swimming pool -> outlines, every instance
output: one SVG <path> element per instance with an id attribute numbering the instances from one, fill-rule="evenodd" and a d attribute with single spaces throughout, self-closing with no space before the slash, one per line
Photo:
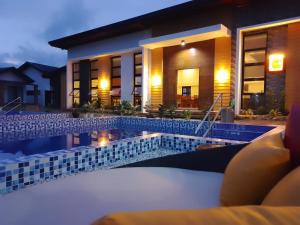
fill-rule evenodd
<path id="1" fill-rule="evenodd" d="M 138 117 L 131 117 L 115 116 L 91 118 L 70 118 L 66 115 L 55 115 L 16 115 L 0 123 L 0 144 L 2 153 L 0 153 L 0 193 L 5 194 L 31 185 L 65 176 L 98 169 L 110 168 L 136 161 L 192 151 L 201 144 L 222 144 L 226 145 L 246 143 L 273 129 L 275 127 L 216 123 L 208 139 L 193 135 L 199 121 L 195 120 L 169 119 L 150 119 Z M 202 129 L 199 134 L 203 133 Z"/>

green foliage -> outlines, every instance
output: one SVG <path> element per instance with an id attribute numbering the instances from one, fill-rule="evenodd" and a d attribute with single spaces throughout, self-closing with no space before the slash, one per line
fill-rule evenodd
<path id="1" fill-rule="evenodd" d="M 98 96 L 96 101 L 95 99 L 92 103 L 93 107 L 94 107 L 94 111 L 100 113 L 104 113 L 104 106 L 100 97 Z"/>
<path id="2" fill-rule="evenodd" d="M 95 109 L 92 103 L 89 102 L 81 106 L 80 111 L 83 113 L 90 113 L 94 112 Z"/>
<path id="3" fill-rule="evenodd" d="M 164 105 L 160 104 L 158 110 L 159 117 L 162 118 L 166 116 L 167 109 Z"/>
<path id="4" fill-rule="evenodd" d="M 116 112 L 121 115 L 132 115 L 136 114 L 136 113 L 140 108 L 140 106 L 135 106 L 128 101 L 122 101 L 120 105 L 116 107 Z"/>
<path id="5" fill-rule="evenodd" d="M 176 111 L 177 107 L 175 105 L 171 105 L 168 109 L 167 112 L 168 110 L 168 114 L 171 119 L 173 119 L 175 117 L 176 113 Z"/>
<path id="6" fill-rule="evenodd" d="M 276 109 L 272 109 L 271 111 L 270 109 L 269 116 L 271 116 L 273 119 L 273 117 L 277 117 L 283 115 Z"/>
<path id="7" fill-rule="evenodd" d="M 256 114 L 261 115 L 265 115 L 267 112 L 266 108 L 263 106 L 259 106 L 256 111 Z"/>
<path id="8" fill-rule="evenodd" d="M 189 110 L 184 110 L 183 113 L 184 118 L 188 120 L 190 120 L 192 115 L 191 111 Z"/>
<path id="9" fill-rule="evenodd" d="M 251 116 L 255 115 L 254 114 L 253 110 L 249 108 L 250 109 L 245 110 L 241 110 L 241 115 Z"/>

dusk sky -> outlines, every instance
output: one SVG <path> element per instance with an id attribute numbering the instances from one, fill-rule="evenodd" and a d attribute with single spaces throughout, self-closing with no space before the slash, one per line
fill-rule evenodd
<path id="1" fill-rule="evenodd" d="M 26 61 L 36 62 L 56 66 L 61 66 L 65 64 L 66 60 L 66 51 L 49 46 L 48 41 L 65 36 L 101 26 L 140 15 L 163 8 L 182 3 L 188 0 L 52 0 L 48 1 L 42 0 L 0 0 L 0 25 L 1 29 L 0 34 L 0 66 L 18 66 Z"/>

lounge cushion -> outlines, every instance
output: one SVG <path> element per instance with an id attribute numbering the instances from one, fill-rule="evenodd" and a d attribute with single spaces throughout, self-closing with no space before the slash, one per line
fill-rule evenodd
<path id="1" fill-rule="evenodd" d="M 243 207 L 228 207 L 200 210 L 163 211 L 141 212 L 131 212 L 115 213 L 108 215 L 97 221 L 92 225 L 220 225 L 293 225 L 300 225 L 300 207 L 272 207 L 250 206 L 245 206 Z"/>
<path id="2" fill-rule="evenodd" d="M 231 160 L 226 168 L 221 193 L 221 203 L 225 206 L 250 205 L 260 204 L 271 189 L 282 177 L 288 173 L 290 169 L 289 150 L 284 148 L 281 134 L 274 134 L 262 138 L 249 144 L 245 147 Z"/>
<path id="3" fill-rule="evenodd" d="M 0 197 L 0 225 L 86 225 L 90 224 L 98 218 L 110 213 L 118 211 L 153 210 L 174 209 L 206 208 L 219 206 L 219 197 L 223 174 L 219 173 L 170 168 L 127 168 L 95 171 L 67 177 L 26 188 Z"/>
<path id="4" fill-rule="evenodd" d="M 300 166 L 292 171 L 281 180 L 275 186 L 267 196 L 264 200 L 262 204 L 264 205 L 277 206 L 300 206 L 300 193 L 299 195 L 300 187 Z"/>
<path id="5" fill-rule="evenodd" d="M 300 105 L 296 105 L 294 106 L 293 106 L 289 115 L 286 126 L 285 137 L 284 141 L 286 148 L 290 149 L 291 153 L 291 160 L 294 166 L 295 167 L 300 166 L 300 140 L 299 136 L 300 132 Z"/>

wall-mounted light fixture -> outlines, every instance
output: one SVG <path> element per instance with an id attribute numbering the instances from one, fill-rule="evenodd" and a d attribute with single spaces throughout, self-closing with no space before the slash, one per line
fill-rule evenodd
<path id="1" fill-rule="evenodd" d="M 186 44 L 184 40 L 181 41 L 181 45 L 183 48 Z"/>
<path id="2" fill-rule="evenodd" d="M 99 86 L 101 90 L 107 90 L 109 85 L 108 81 L 105 79 L 101 79 L 99 83 Z"/>
<path id="3" fill-rule="evenodd" d="M 155 74 L 152 78 L 152 83 L 151 83 L 153 87 L 157 87 L 161 86 L 162 81 L 161 80 L 161 76 L 160 76 L 156 74 L 156 76 Z"/>
<path id="4" fill-rule="evenodd" d="M 229 74 L 228 70 L 227 70 L 223 68 L 219 69 L 216 73 L 216 81 L 221 84 L 223 84 L 229 81 Z"/>
<path id="5" fill-rule="evenodd" d="M 281 54 L 278 53 L 274 54 L 270 54 L 269 57 L 269 71 L 272 72 L 280 72 L 284 70 L 284 61 L 285 55 L 280 53 Z"/>

